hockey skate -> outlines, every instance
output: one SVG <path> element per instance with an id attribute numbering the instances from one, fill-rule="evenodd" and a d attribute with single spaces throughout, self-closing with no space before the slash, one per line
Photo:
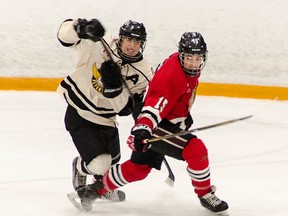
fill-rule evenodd
<path id="1" fill-rule="evenodd" d="M 208 193 L 201 197 L 202 196 L 198 196 L 199 199 L 202 206 L 209 210 L 211 212 L 217 215 L 222 216 L 229 216 L 227 209 L 228 209 L 228 204 L 217 197 L 215 194 L 216 189 L 215 186 L 212 186 L 211 188 L 211 192 Z"/>
<path id="2" fill-rule="evenodd" d="M 109 200 L 113 202 L 117 202 L 124 201 L 126 197 L 125 193 L 123 191 L 119 190 L 112 190 L 114 191 L 110 191 L 103 195 L 101 197 L 102 200 Z M 94 182 L 98 182 L 98 184 L 103 184 L 102 181 L 102 177 L 104 176 L 100 175 L 94 175 Z"/>
<path id="3" fill-rule="evenodd" d="M 120 190 L 112 190 L 114 191 L 110 191 L 100 197 L 102 198 L 100 199 L 104 199 L 109 200 L 113 202 L 120 202 L 125 200 L 126 198 L 126 196 L 124 192 Z"/>
<path id="4" fill-rule="evenodd" d="M 82 187 L 80 187 L 77 191 L 77 193 L 81 201 L 82 207 L 83 207 L 85 211 L 91 211 L 92 209 L 92 205 L 93 201 L 97 199 L 97 198 L 101 198 L 101 194 L 100 196 L 97 191 L 98 189 L 102 189 L 103 185 L 98 184 L 98 182 Z"/>
<path id="5" fill-rule="evenodd" d="M 98 198 L 101 198 L 101 194 L 100 196 L 97 191 L 98 189 L 102 189 L 102 183 L 101 185 L 97 182 L 92 184 L 91 184 L 81 187 L 75 191 L 78 193 L 71 193 L 67 194 L 67 197 L 76 208 L 81 211 L 85 211 L 87 212 L 92 210 L 92 205 L 94 201 Z M 79 199 L 80 199 L 80 201 L 76 200 Z"/>
<path id="6" fill-rule="evenodd" d="M 77 162 L 79 159 L 79 157 L 78 157 L 74 158 L 74 159 L 72 163 L 72 183 L 75 190 L 76 191 L 81 187 L 85 186 L 86 184 L 86 182 L 87 176 L 82 175 L 77 169 L 76 164 L 77 166 Z"/>

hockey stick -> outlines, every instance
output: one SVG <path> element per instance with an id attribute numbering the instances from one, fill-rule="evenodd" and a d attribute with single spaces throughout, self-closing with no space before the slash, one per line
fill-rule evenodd
<path id="1" fill-rule="evenodd" d="M 163 161 L 168 171 L 168 177 L 165 182 L 170 186 L 173 187 L 175 179 L 175 177 L 171 168 L 168 162 L 165 157 L 164 157 Z M 110 49 L 102 37 L 101 36 L 100 40 L 104 48 L 106 53 L 107 53 L 109 59 L 114 62 L 113 58 L 112 57 L 111 51 Z M 121 75 L 122 80 L 121 80 L 123 84 L 124 84 L 128 91 L 132 99 L 132 103 L 134 104 L 134 103 L 131 91 L 130 90 L 127 84 Z"/>
<path id="2" fill-rule="evenodd" d="M 112 53 L 111 55 L 112 50 L 108 47 L 110 45 L 106 44 L 105 40 L 101 37 L 100 36 L 100 40 L 102 44 L 102 46 L 103 46 L 106 53 L 107 53 L 108 57 L 111 61 L 115 63 L 115 62 L 112 57 Z M 121 80 L 124 85 L 127 89 L 133 101 L 133 99 L 132 94 L 129 88 L 128 87 L 127 83 L 125 81 L 121 75 Z"/>
<path id="3" fill-rule="evenodd" d="M 249 118 L 253 117 L 253 115 L 249 115 L 247 116 L 230 120 L 206 126 L 197 128 L 190 130 L 186 131 L 182 131 L 178 133 L 170 134 L 162 136 L 157 137 L 147 140 L 147 143 L 151 143 L 165 139 L 168 139 L 173 138 L 177 136 L 181 136 L 195 132 L 196 132 L 212 128 L 228 124 L 233 123 L 239 121 L 245 120 Z"/>
<path id="4" fill-rule="evenodd" d="M 174 186 L 175 178 L 175 177 L 171 168 L 170 169 L 170 164 L 169 166 L 168 162 L 164 156 L 163 161 L 168 171 L 168 176 L 165 182 L 170 186 L 172 187 Z"/>
<path id="5" fill-rule="evenodd" d="M 105 51 L 108 56 L 108 57 L 111 61 L 115 62 L 112 57 L 111 51 L 112 52 L 110 49 L 110 48 L 106 47 L 108 46 L 105 41 L 101 36 L 100 39 L 100 40 L 103 46 Z"/>

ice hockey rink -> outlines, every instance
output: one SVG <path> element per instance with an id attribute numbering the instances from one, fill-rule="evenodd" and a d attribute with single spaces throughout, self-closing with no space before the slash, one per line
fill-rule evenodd
<path id="1" fill-rule="evenodd" d="M 145 55 L 154 67 L 176 50 L 180 35 L 186 31 L 200 31 L 208 42 L 209 59 L 199 82 L 234 83 L 281 86 L 287 87 L 288 81 L 287 63 L 288 37 L 288 0 L 217 0 L 176 0 L 147 0 L 143 1 L 125 0 L 96 1 L 56 0 L 43 1 L 35 0 L 10 0 L 1 2 L 0 25 L 0 77 L 63 77 L 74 70 L 76 62 L 76 53 L 60 44 L 56 36 L 60 23 L 69 18 L 99 18 L 109 33 L 117 36 L 119 26 L 129 19 L 141 21 L 145 24 L 148 36 Z M 130 184 L 122 188 L 126 193 L 126 201 L 121 203 L 97 200 L 89 213 L 78 212 L 65 196 L 73 190 L 71 180 L 71 163 L 77 153 L 69 135 L 65 130 L 63 120 L 66 104 L 56 92 L 11 91 L 0 91 L 0 216 L 81 216 L 85 215 L 108 216 L 210 216 L 202 207 L 191 186 L 184 162 L 167 158 L 176 178 L 173 188 L 165 183 L 168 173 L 164 165 L 160 171 L 154 171 L 143 181 Z M 230 216 L 286 216 L 288 211 L 288 101 L 246 99 L 197 96 L 192 112 L 195 128 L 250 115 L 254 116 L 249 119 L 195 133 L 205 142 L 209 150 L 212 182 L 218 188 L 216 194 L 222 199 L 228 202 Z M 133 124 L 131 117 L 121 117 L 119 122 L 122 156 L 121 162 L 128 159 L 131 152 L 125 141 Z"/>
<path id="2" fill-rule="evenodd" d="M 169 186 L 165 183 L 168 173 L 164 165 L 161 171 L 153 171 L 144 181 L 133 183 L 122 188 L 126 193 L 126 201 L 119 203 L 112 203 L 108 201 L 98 200 L 94 203 L 93 210 L 88 213 L 79 212 L 67 199 L 66 194 L 72 192 L 71 175 L 71 161 L 77 154 L 69 135 L 64 129 L 63 118 L 66 104 L 57 93 L 51 92 L 0 91 L 0 116 L 1 120 L 0 129 L 0 143 L 1 147 L 0 168 L 1 172 L 0 187 L 1 194 L 0 199 L 1 206 L 0 211 L 0 216 L 64 216 L 87 215 L 110 216 L 110 215 L 129 216 L 166 215 L 197 216 L 208 215 L 206 211 L 201 207 L 198 199 L 194 193 L 185 169 L 185 163 L 171 158 L 167 158 L 176 178 L 174 187 Z M 288 213 L 288 201 L 287 197 L 288 185 L 288 134 L 288 101 L 227 98 L 223 97 L 210 97 L 198 96 L 192 111 L 195 123 L 192 128 L 200 127 L 224 121 L 249 115 L 254 115 L 250 119 L 201 131 L 196 133 L 206 144 L 209 150 L 212 175 L 212 183 L 218 187 L 217 195 L 228 202 L 230 207 L 229 212 L 231 216 L 253 216 L 257 215 L 266 216 L 282 216 Z M 122 157 L 121 161 L 128 159 L 131 151 L 125 144 L 133 120 L 129 117 L 123 117 L 118 120 L 121 138 Z"/>

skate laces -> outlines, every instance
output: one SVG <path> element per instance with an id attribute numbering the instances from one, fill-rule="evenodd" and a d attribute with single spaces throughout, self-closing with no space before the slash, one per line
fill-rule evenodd
<path id="1" fill-rule="evenodd" d="M 210 205 L 214 207 L 215 207 L 221 204 L 222 202 L 223 201 L 219 199 L 214 193 L 214 191 L 211 192 L 203 196 L 202 199 L 206 200 L 204 201 L 206 202 Z"/>
<path id="2" fill-rule="evenodd" d="M 114 191 L 110 191 L 105 194 L 102 195 L 102 198 L 109 200 L 114 202 L 123 201 L 125 200 L 126 196 L 124 192 L 120 190 L 112 190 Z"/>
<path id="3" fill-rule="evenodd" d="M 211 186 L 211 191 L 203 196 L 198 196 L 200 200 L 201 205 L 212 212 L 217 213 L 218 216 L 223 216 L 228 216 L 228 213 L 227 215 L 223 213 L 228 209 L 228 204 L 224 201 L 223 201 L 216 196 L 215 193 L 216 189 L 215 186 Z M 221 213 L 221 215 L 220 214 L 218 215 L 218 213 Z"/>
<path id="4" fill-rule="evenodd" d="M 119 200 L 118 191 L 119 190 L 112 190 L 114 191 L 110 191 L 103 195 L 106 199 L 113 200 Z"/>

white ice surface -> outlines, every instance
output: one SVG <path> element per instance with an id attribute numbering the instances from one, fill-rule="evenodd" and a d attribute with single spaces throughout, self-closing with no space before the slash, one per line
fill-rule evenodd
<path id="1" fill-rule="evenodd" d="M 0 170 L 1 174 L 0 183 L 0 216 L 67 216 L 86 215 L 109 216 L 136 216 L 159 215 L 173 216 L 177 215 L 186 216 L 203 216 L 207 215 L 200 205 L 191 185 L 183 162 L 168 158 L 170 164 L 176 177 L 173 189 L 163 182 L 167 179 L 167 172 L 164 165 L 161 171 L 153 171 L 146 180 L 128 185 L 122 188 L 126 193 L 127 201 L 120 203 L 113 203 L 102 201 L 96 201 L 92 212 L 86 214 L 77 211 L 67 199 L 65 194 L 72 192 L 71 177 L 71 161 L 77 154 L 69 135 L 64 128 L 63 118 L 66 104 L 56 93 L 46 92 L 25 92 L 1 91 L 0 96 L 1 105 L 0 110 L 0 144 L 1 148 L 0 157 Z M 199 132 L 197 134 L 206 144 L 209 150 L 212 175 L 212 183 L 218 187 L 217 195 L 229 203 L 231 216 L 282 216 L 287 215 L 288 209 L 287 193 L 288 189 L 288 134 L 288 102 L 282 101 L 224 98 L 226 97 L 202 97 L 198 96 L 192 111 L 195 123 L 193 128 L 216 123 L 252 114 L 255 116 L 251 119 Z M 119 119 L 119 125 L 122 147 L 122 161 L 129 159 L 130 151 L 125 142 L 132 124 L 131 117 L 124 117 Z"/>

